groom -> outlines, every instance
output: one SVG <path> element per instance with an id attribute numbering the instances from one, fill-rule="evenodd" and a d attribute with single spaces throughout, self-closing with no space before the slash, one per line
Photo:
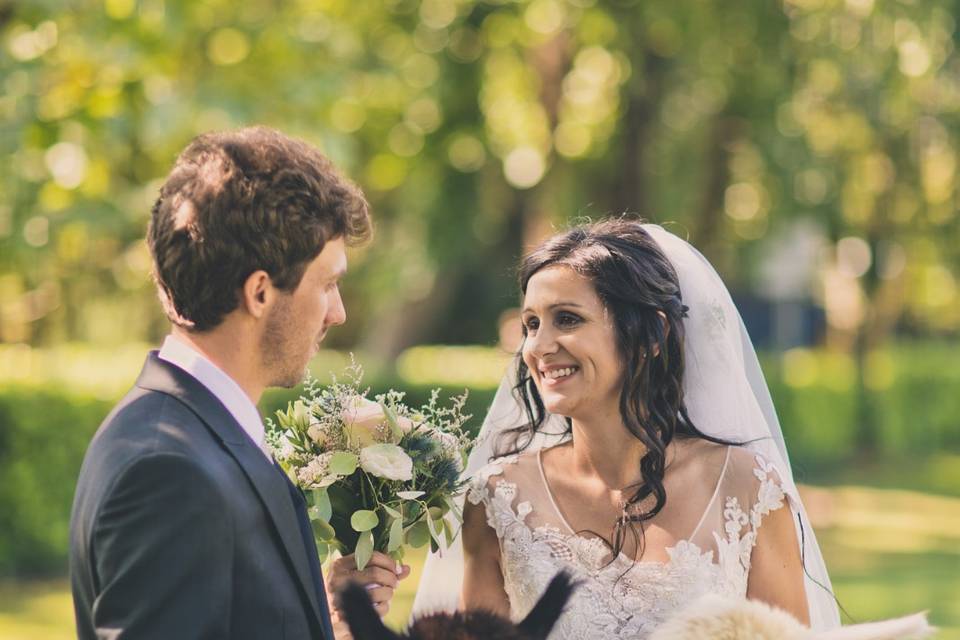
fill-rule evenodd
<path id="1" fill-rule="evenodd" d="M 89 445 L 78 482 L 71 520 L 71 577 L 79 638 L 334 638 L 326 594 L 303 498 L 273 462 L 256 404 L 267 386 L 296 386 L 329 329 L 346 321 L 337 282 L 346 270 L 345 247 L 368 239 L 372 227 L 363 193 L 342 177 L 320 151 L 265 127 L 198 136 L 179 156 L 153 208 L 147 238 L 161 301 L 174 326 L 159 352 L 150 352 L 136 385 L 107 418 Z M 367 580 L 386 601 L 393 592 L 386 572 L 371 566 Z M 342 574 L 350 563 L 340 563 L 334 571 Z"/>

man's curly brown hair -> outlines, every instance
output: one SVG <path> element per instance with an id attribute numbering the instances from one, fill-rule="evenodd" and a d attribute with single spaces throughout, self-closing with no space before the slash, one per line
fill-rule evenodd
<path id="1" fill-rule="evenodd" d="M 371 237 L 371 224 L 368 204 L 359 188 L 343 177 L 323 154 L 308 144 L 262 126 L 200 135 L 179 155 L 154 205 L 146 239 L 154 260 L 154 274 L 163 306 L 172 323 L 200 333 L 215 328 L 239 303 L 239 290 L 251 273 L 262 269 L 268 273 L 274 285 L 285 292 L 296 289 L 309 263 L 321 252 L 327 241 L 341 237 L 350 245 L 358 245 Z"/>

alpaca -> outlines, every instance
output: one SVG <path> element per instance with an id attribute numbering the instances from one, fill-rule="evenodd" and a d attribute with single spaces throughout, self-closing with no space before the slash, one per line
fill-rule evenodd
<path id="1" fill-rule="evenodd" d="M 697 600 L 664 623 L 651 635 L 649 640 L 909 640 L 918 640 L 929 637 L 935 630 L 927 624 L 925 614 L 920 613 L 898 619 L 846 626 L 831 631 L 815 632 L 803 625 L 788 613 L 760 602 L 749 600 L 734 600 L 711 594 Z"/>
<path id="2" fill-rule="evenodd" d="M 356 583 L 349 584 L 337 595 L 339 607 L 355 640 L 545 640 L 548 636 L 577 585 L 566 572 L 561 571 L 552 580 L 543 594 L 528 615 L 520 622 L 515 624 L 500 616 L 484 610 L 449 613 L 436 613 L 416 619 L 403 634 L 397 634 L 385 626 L 373 606 L 365 589 Z"/>

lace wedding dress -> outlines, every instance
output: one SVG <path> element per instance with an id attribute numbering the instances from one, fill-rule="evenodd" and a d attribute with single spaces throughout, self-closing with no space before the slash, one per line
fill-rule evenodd
<path id="1" fill-rule="evenodd" d="M 785 493 L 773 465 L 759 455 L 744 449 L 709 444 L 673 476 L 669 467 L 664 482 L 668 498 L 665 508 L 644 527 L 648 533 L 656 530 L 658 540 L 671 540 L 659 549 L 648 547 L 638 562 L 622 554 L 611 560 L 610 550 L 596 535 L 576 531 L 567 521 L 576 515 L 563 513 L 548 484 L 542 458 L 544 450 L 502 458 L 482 468 L 472 481 L 466 499 L 485 508 L 487 521 L 499 540 L 504 585 L 515 620 L 526 616 L 556 572 L 566 568 L 581 584 L 550 638 L 569 639 L 644 638 L 676 612 L 706 593 L 736 598 L 746 597 L 752 553 L 764 517 L 785 505 Z"/>
<path id="2" fill-rule="evenodd" d="M 481 429 L 480 439 L 468 462 L 463 477 L 475 480 L 469 499 L 483 501 L 491 527 L 498 533 L 508 595 L 516 616 L 524 613 L 557 570 L 566 566 L 584 580 L 556 637 L 601 638 L 643 636 L 672 610 L 708 591 L 745 595 L 753 545 L 765 514 L 785 503 L 792 513 L 805 571 L 804 582 L 812 630 L 834 630 L 841 623 L 823 557 L 795 485 L 781 428 L 750 338 L 725 285 L 708 261 L 683 239 L 656 225 L 643 225 L 675 267 L 689 316 L 683 320 L 685 364 L 684 395 L 689 416 L 702 432 L 727 441 L 752 443 L 747 447 L 731 449 L 727 456 L 695 456 L 706 466 L 685 482 L 668 472 L 664 482 L 669 504 L 649 523 L 647 533 L 672 542 L 648 548 L 639 562 L 622 556 L 609 563 L 604 544 L 586 532 L 575 532 L 565 521 L 578 522 L 606 536 L 610 525 L 559 511 L 540 473 L 535 452 L 555 444 L 567 426 L 559 416 L 547 416 L 542 430 L 534 436 L 527 451 L 515 460 L 499 459 L 493 467 L 484 467 L 496 452 L 497 435 L 527 423 L 527 417 L 515 392 L 514 366 L 508 369 Z M 464 578 L 462 546 L 458 537 L 450 547 L 428 557 L 414 604 L 414 614 L 456 609 Z M 708 458 L 713 460 L 715 482 L 709 482 Z"/>

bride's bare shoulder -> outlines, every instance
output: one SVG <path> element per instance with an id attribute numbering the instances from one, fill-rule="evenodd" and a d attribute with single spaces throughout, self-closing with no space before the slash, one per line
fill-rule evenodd
<path id="1" fill-rule="evenodd" d="M 701 438 L 691 437 L 682 437 L 674 440 L 669 446 L 667 453 L 667 469 L 677 472 L 694 473 L 700 474 L 708 471 L 721 469 L 724 465 L 731 448 L 725 444 L 715 443 Z"/>

